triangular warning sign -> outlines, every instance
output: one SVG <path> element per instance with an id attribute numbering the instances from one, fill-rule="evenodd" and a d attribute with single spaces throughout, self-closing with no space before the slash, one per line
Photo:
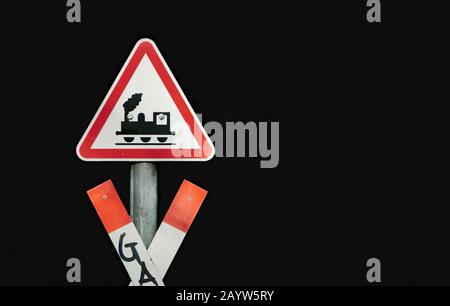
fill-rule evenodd
<path id="1" fill-rule="evenodd" d="M 135 46 L 79 143 L 77 147 L 77 154 L 84 161 L 126 161 L 189 160 L 208 160 L 214 156 L 214 147 L 212 143 L 153 41 L 146 39 L 140 39 Z"/>

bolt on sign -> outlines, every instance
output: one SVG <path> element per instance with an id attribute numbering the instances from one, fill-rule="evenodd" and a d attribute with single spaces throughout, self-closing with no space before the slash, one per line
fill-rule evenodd
<path id="1" fill-rule="evenodd" d="M 214 147 L 211 141 L 159 51 L 154 42 L 148 39 L 142 39 L 138 41 L 81 139 L 77 147 L 77 155 L 84 161 L 145 161 L 188 160 L 209 160 L 215 155 Z"/>

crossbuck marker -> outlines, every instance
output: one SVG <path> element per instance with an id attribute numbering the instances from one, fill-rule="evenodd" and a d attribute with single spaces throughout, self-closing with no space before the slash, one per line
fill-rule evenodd
<path id="1" fill-rule="evenodd" d="M 105 228 L 131 279 L 132 283 L 136 286 L 164 286 L 162 279 L 150 257 L 140 237 L 138 232 L 117 193 L 111 181 L 110 179 L 87 192 Z"/>
<path id="2" fill-rule="evenodd" d="M 203 202 L 207 194 L 207 191 L 184 179 L 165 216 L 152 241 L 148 249 L 148 253 L 161 277 L 164 278 L 167 271 L 183 241 Z"/>

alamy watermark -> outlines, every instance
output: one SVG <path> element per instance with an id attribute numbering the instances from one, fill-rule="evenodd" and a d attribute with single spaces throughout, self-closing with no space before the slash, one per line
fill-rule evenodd
<path id="1" fill-rule="evenodd" d="M 366 6 L 369 7 L 369 10 L 367 11 L 366 18 L 369 23 L 380 23 L 381 21 L 381 4 L 380 0 L 369 0 L 366 2 Z"/>
<path id="2" fill-rule="evenodd" d="M 224 157 L 231 158 L 236 157 L 241 158 L 245 157 L 261 159 L 260 164 L 260 168 L 274 168 L 278 166 L 280 155 L 280 144 L 279 142 L 280 122 L 255 122 L 251 121 L 246 123 L 242 122 L 225 122 L 225 124 L 215 121 L 211 121 L 202 123 L 202 114 L 197 114 L 198 117 L 205 130 L 210 136 L 215 148 L 215 157 L 221 158 Z M 180 157 L 198 157 L 196 156 L 190 156 L 192 151 L 184 149 L 174 148 L 172 150 L 173 156 Z M 184 147 L 195 146 L 195 144 L 189 143 L 185 143 L 189 140 L 183 139 L 178 132 L 179 137 L 176 142 L 180 143 Z M 194 135 L 196 139 L 202 133 L 196 128 L 194 128 Z M 201 149 L 205 153 L 208 147 L 204 142 Z M 179 128 L 176 124 L 171 127 L 175 130 L 182 130 L 181 125 Z"/>
<path id="3" fill-rule="evenodd" d="M 370 268 L 367 272 L 366 274 L 366 278 L 369 283 L 380 283 L 381 281 L 381 261 L 377 258 L 369 258 L 366 263 L 366 266 Z"/>
<path id="4" fill-rule="evenodd" d="M 81 281 L 81 263 L 79 259 L 77 258 L 69 258 L 66 263 L 66 267 L 68 267 L 69 268 L 66 274 L 66 279 L 68 283 L 80 283 Z"/>
<path id="5" fill-rule="evenodd" d="M 68 8 L 66 15 L 67 22 L 72 23 L 80 23 L 81 21 L 81 4 L 79 0 L 67 0 L 66 5 Z"/>

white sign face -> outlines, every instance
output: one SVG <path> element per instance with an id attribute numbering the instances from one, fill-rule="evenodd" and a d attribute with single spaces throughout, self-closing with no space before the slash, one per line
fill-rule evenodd
<path id="1" fill-rule="evenodd" d="M 138 161 L 177 160 L 208 160 L 214 156 L 214 148 L 209 138 L 155 45 L 151 40 L 142 39 L 136 45 L 77 147 L 77 153 L 80 158 L 87 161 L 123 160 Z"/>
<path id="2" fill-rule="evenodd" d="M 162 279 L 159 275 L 157 270 L 148 253 L 134 224 L 131 222 L 114 231 L 109 234 L 110 238 L 126 269 L 134 286 L 164 286 Z"/>

